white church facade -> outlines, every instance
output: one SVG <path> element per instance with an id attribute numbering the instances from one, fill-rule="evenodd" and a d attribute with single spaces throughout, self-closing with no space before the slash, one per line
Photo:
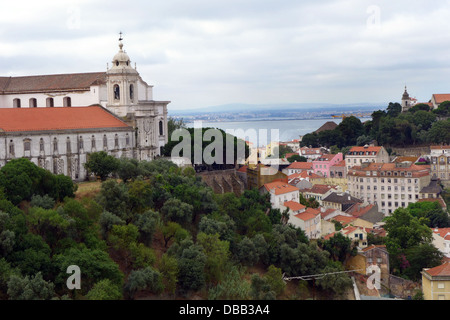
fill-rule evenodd
<path id="1" fill-rule="evenodd" d="M 136 69 L 131 66 L 131 60 L 123 48 L 122 39 L 119 38 L 119 51 L 113 58 L 111 67 L 105 72 L 29 76 L 17 77 L 0 77 L 0 167 L 13 158 L 27 157 L 37 165 L 57 174 L 65 174 L 76 180 L 82 180 L 88 177 L 83 165 L 87 160 L 90 153 L 103 150 L 117 157 L 126 157 L 150 161 L 161 154 L 161 149 L 168 141 L 167 126 L 167 106 L 171 101 L 154 101 L 153 96 L 153 87 L 142 80 Z"/>

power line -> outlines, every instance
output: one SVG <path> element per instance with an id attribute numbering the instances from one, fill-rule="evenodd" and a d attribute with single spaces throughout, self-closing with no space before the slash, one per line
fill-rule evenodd
<path id="1" fill-rule="evenodd" d="M 283 272 L 282 279 L 285 281 L 289 281 L 297 279 L 308 281 L 311 280 L 320 279 L 328 275 L 329 275 L 354 272 L 358 271 L 362 271 L 364 269 L 354 269 L 356 270 L 343 271 L 327 273 L 311 275 L 300 276 L 292 277 L 285 277 L 285 275 Z"/>

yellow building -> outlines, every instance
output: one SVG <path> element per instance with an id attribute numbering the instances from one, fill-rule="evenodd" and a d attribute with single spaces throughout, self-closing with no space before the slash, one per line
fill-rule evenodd
<path id="1" fill-rule="evenodd" d="M 425 300 L 450 300 L 450 262 L 446 262 L 441 265 L 436 267 L 427 269 L 423 269 L 422 274 L 422 288 Z"/>

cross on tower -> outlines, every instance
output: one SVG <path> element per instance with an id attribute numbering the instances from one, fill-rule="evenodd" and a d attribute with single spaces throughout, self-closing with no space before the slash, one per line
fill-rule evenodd
<path id="1" fill-rule="evenodd" d="M 122 32 L 120 30 L 119 34 L 120 36 L 119 37 L 119 41 L 122 41 L 123 40 L 122 36 Z"/>

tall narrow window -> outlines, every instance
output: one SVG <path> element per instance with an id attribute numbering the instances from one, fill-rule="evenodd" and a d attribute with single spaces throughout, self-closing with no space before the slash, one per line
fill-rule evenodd
<path id="1" fill-rule="evenodd" d="M 130 138 L 127 132 L 126 137 L 126 146 L 129 146 L 130 144 Z"/>
<path id="2" fill-rule="evenodd" d="M 25 139 L 24 142 L 24 151 L 30 151 L 31 149 L 31 140 L 29 139 Z"/>
<path id="3" fill-rule="evenodd" d="M 134 97 L 134 88 L 133 84 L 130 84 L 130 89 L 129 87 L 130 93 L 130 100 L 133 101 Z"/>
<path id="4" fill-rule="evenodd" d="M 80 136 L 78 141 L 79 145 L 79 149 L 81 150 L 84 149 L 84 142 L 82 137 Z"/>
<path id="5" fill-rule="evenodd" d="M 40 138 L 40 152 L 44 152 L 44 142 L 43 138 Z"/>
<path id="6" fill-rule="evenodd" d="M 118 134 L 115 134 L 115 148 L 118 149 L 119 147 L 119 141 Z"/>
<path id="7" fill-rule="evenodd" d="M 54 107 L 54 99 L 50 97 L 46 99 L 46 107 Z"/>
<path id="8" fill-rule="evenodd" d="M 13 140 L 10 140 L 9 148 L 9 152 L 11 156 L 14 156 L 15 152 L 14 144 Z"/>
<path id="9" fill-rule="evenodd" d="M 71 153 L 71 142 L 69 137 L 67 137 L 66 142 L 66 153 Z"/>
<path id="10" fill-rule="evenodd" d="M 70 107 L 72 106 L 71 102 L 71 98 L 69 97 L 64 97 L 63 100 L 63 106 L 66 107 Z"/>
<path id="11" fill-rule="evenodd" d="M 29 107 L 32 108 L 36 108 L 37 106 L 37 99 L 35 98 L 30 98 L 29 101 Z"/>
<path id="12" fill-rule="evenodd" d="M 92 135 L 91 140 L 91 147 L 92 151 L 94 151 L 96 147 L 96 144 L 95 137 L 96 136 Z"/>
<path id="13" fill-rule="evenodd" d="M 16 108 L 21 108 L 21 100 L 17 98 L 16 97 L 13 101 L 13 107 Z"/>
<path id="14" fill-rule="evenodd" d="M 105 150 L 108 148 L 108 142 L 106 134 L 105 134 L 103 138 L 103 146 Z"/>
<path id="15" fill-rule="evenodd" d="M 161 121 L 159 121 L 159 134 L 162 135 L 163 135 L 163 122 Z"/>
<path id="16" fill-rule="evenodd" d="M 58 142 L 56 136 L 53 141 L 53 150 L 54 152 L 58 152 Z"/>
<path id="17" fill-rule="evenodd" d="M 116 100 L 120 100 L 120 89 L 119 85 L 115 84 L 113 87 L 114 95 L 114 99 Z"/>

